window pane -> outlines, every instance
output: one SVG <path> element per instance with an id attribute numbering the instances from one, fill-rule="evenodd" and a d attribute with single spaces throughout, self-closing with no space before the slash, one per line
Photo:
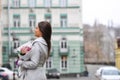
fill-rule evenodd
<path id="1" fill-rule="evenodd" d="M 18 27 L 20 27 L 20 21 L 18 21 Z"/>
<path id="2" fill-rule="evenodd" d="M 20 0 L 13 0 L 13 6 L 15 7 L 19 7 L 20 5 Z"/>
<path id="3" fill-rule="evenodd" d="M 61 27 L 67 27 L 67 15 L 61 15 L 61 22 L 60 20 L 61 24 Z"/>
<path id="4" fill-rule="evenodd" d="M 65 68 L 67 68 L 67 61 L 65 61 Z"/>
<path id="5" fill-rule="evenodd" d="M 36 23 L 36 16 L 34 15 L 29 15 L 29 26 L 32 28 L 34 28 Z"/>
<path id="6" fill-rule="evenodd" d="M 51 14 L 45 14 L 45 20 L 49 22 L 50 24 L 51 22 Z"/>
<path id="7" fill-rule="evenodd" d="M 65 42 L 63 43 L 65 44 L 64 48 L 67 48 L 67 43 Z"/>
<path id="8" fill-rule="evenodd" d="M 14 20 L 14 26 L 16 26 L 16 22 Z"/>
<path id="9" fill-rule="evenodd" d="M 4 51 L 5 53 L 7 49 L 4 45 L 2 48 L 3 53 Z"/>
<path id="10" fill-rule="evenodd" d="M 52 60 L 50 56 L 49 58 L 46 62 L 46 67 L 47 69 L 52 68 Z"/>
<path id="11" fill-rule="evenodd" d="M 62 7 L 66 7 L 67 3 L 67 0 L 60 0 L 60 6 Z"/>
<path id="12" fill-rule="evenodd" d="M 67 56 L 62 56 L 61 59 L 61 65 L 62 69 L 66 69 L 67 67 Z"/>
<path id="13" fill-rule="evenodd" d="M 51 7 L 51 0 L 45 0 L 45 7 Z"/>
<path id="14" fill-rule="evenodd" d="M 60 47 L 63 48 L 67 48 L 67 40 L 66 39 L 62 39 L 61 42 Z"/>
<path id="15" fill-rule="evenodd" d="M 35 0 L 29 0 L 29 7 L 35 7 Z"/>
<path id="16" fill-rule="evenodd" d="M 15 38 L 13 47 L 14 47 L 15 50 L 18 46 L 19 47 L 20 42 L 19 41 L 17 38 Z"/>
<path id="17" fill-rule="evenodd" d="M 16 27 L 20 27 L 20 16 L 18 15 L 14 15 L 13 18 L 13 26 Z"/>

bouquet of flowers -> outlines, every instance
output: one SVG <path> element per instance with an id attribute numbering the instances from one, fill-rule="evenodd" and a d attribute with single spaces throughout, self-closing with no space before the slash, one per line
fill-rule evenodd
<path id="1" fill-rule="evenodd" d="M 21 51 L 21 49 L 25 48 L 29 51 L 31 49 L 32 45 L 32 41 L 27 41 L 29 42 L 25 43 L 16 49 L 16 50 L 19 54 Z"/>
<path id="2" fill-rule="evenodd" d="M 31 50 L 32 45 L 32 41 L 27 41 L 29 42 L 25 43 L 16 49 L 17 53 L 18 53 L 18 57 L 16 58 L 18 58 L 16 62 L 16 65 L 18 65 L 18 60 L 19 62 L 20 55 L 24 55 L 29 51 Z M 21 54 L 22 49 L 23 51 L 24 49 L 26 53 L 25 54 Z"/>

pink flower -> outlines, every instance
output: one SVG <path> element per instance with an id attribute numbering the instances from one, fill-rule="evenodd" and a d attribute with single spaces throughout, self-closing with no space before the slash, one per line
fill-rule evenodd
<path id="1" fill-rule="evenodd" d="M 25 48 L 26 48 L 28 52 L 29 50 L 30 52 L 31 48 L 26 46 Z"/>
<path id="2" fill-rule="evenodd" d="M 27 46 L 21 48 L 21 53 L 26 53 L 31 50 L 31 48 Z"/>

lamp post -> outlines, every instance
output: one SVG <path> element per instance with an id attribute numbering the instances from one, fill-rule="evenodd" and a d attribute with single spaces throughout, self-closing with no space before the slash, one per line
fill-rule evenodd
<path id="1" fill-rule="evenodd" d="M 13 66 L 13 80 L 16 80 L 15 76 L 15 72 L 16 64 L 15 65 L 16 61 L 17 58 L 14 57 Z M 13 39 L 13 43 L 17 40 L 18 40 L 16 37 L 15 33 L 14 32 L 11 34 Z M 15 53 L 14 49 L 15 45 L 13 45 L 13 47 L 12 51 L 13 49 L 12 54 L 15 55 L 14 53 Z"/>

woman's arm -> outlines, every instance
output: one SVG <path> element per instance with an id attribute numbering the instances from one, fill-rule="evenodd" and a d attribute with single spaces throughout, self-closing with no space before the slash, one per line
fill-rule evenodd
<path id="1" fill-rule="evenodd" d="M 25 59 L 26 56 L 27 58 L 27 54 L 30 54 L 31 54 L 30 60 L 28 61 L 20 60 L 18 61 L 18 65 L 20 65 L 22 67 L 32 69 L 32 68 L 36 68 L 38 66 L 40 58 L 40 51 L 41 53 L 40 49 L 40 45 L 36 42 L 33 46 L 30 52 L 30 53 L 29 52 L 21 58 L 23 59 Z M 23 58 L 23 57 L 24 57 L 25 58 Z"/>

